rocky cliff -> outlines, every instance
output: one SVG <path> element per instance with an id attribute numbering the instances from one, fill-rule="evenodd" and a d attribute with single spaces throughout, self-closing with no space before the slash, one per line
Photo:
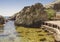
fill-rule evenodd
<path id="1" fill-rule="evenodd" d="M 53 7 L 54 10 L 59 11 L 60 11 L 60 1 L 59 3 L 55 3 Z"/>
<path id="2" fill-rule="evenodd" d="M 44 5 L 44 7 L 49 8 L 51 8 L 55 10 L 56 11 L 60 11 L 60 0 L 59 2 L 57 1 L 55 2 L 53 2 L 49 4 Z"/>
<path id="3" fill-rule="evenodd" d="M 39 27 L 43 21 L 47 20 L 47 13 L 43 10 L 45 9 L 41 3 L 37 3 L 31 6 L 27 6 L 25 7 L 18 13 L 17 14 L 15 18 L 15 24 L 21 26 L 36 27 Z"/>

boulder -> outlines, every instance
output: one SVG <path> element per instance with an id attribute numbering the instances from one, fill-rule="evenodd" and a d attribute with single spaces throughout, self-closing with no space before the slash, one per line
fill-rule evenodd
<path id="1" fill-rule="evenodd" d="M 8 20 L 15 20 L 16 19 L 16 15 L 19 13 L 14 14 L 14 15 L 9 17 Z"/>
<path id="2" fill-rule="evenodd" d="M 43 21 L 47 20 L 47 13 L 43 10 L 45 9 L 41 3 L 36 3 L 35 5 L 29 6 L 24 7 L 16 16 L 15 25 L 23 26 L 30 27 L 40 27 Z"/>
<path id="3" fill-rule="evenodd" d="M 5 22 L 5 20 L 3 16 L 0 16 L 0 24 L 4 24 Z"/>
<path id="4" fill-rule="evenodd" d="M 54 10 L 59 11 L 60 11 L 60 1 L 59 3 L 55 3 L 53 7 Z"/>

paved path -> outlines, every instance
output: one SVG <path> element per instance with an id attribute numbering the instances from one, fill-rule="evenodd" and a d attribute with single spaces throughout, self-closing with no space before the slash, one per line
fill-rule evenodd
<path id="1" fill-rule="evenodd" d="M 60 42 L 60 21 L 45 21 L 44 25 L 41 25 L 45 27 L 45 29 L 46 29 L 54 33 L 55 40 Z"/>
<path id="2" fill-rule="evenodd" d="M 45 21 L 45 23 L 55 24 L 56 25 L 60 26 L 60 21 Z"/>

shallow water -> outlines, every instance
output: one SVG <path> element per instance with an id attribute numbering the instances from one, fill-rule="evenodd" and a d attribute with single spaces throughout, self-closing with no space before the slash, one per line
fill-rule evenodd
<path id="1" fill-rule="evenodd" d="M 20 37 L 21 41 L 22 42 L 55 42 L 53 35 L 46 30 L 45 30 L 41 28 L 29 28 L 23 27 L 19 26 L 21 27 L 17 26 L 16 29 L 18 33 L 18 35 L 16 36 Z"/>
<path id="2" fill-rule="evenodd" d="M 9 21 L 5 23 L 3 27 L 0 27 L 0 42 L 40 42 L 40 39 L 45 39 L 43 38 L 47 39 L 44 41 L 51 42 L 49 41 L 54 42 L 53 36 L 51 35 L 47 35 L 50 33 L 46 32 L 40 28 L 30 28 L 20 27 L 16 26 L 15 28 L 14 21 Z M 43 42 L 42 40 L 41 42 Z"/>
<path id="3" fill-rule="evenodd" d="M 14 23 L 14 21 L 9 21 L 5 23 L 4 26 L 4 28 L 3 26 L 1 30 L 0 28 L 0 32 L 2 29 L 2 32 L 0 34 L 0 42 L 20 42 L 20 39 L 16 36 L 17 34 Z"/>

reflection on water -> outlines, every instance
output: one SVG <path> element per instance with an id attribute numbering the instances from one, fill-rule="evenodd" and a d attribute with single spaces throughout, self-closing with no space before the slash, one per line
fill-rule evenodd
<path id="1" fill-rule="evenodd" d="M 3 33 L 4 31 L 4 26 L 0 26 L 0 33 Z"/>
<path id="2" fill-rule="evenodd" d="M 14 21 L 9 21 L 5 23 L 4 26 L 0 27 L 0 32 L 1 30 L 0 37 L 0 42 L 20 42 L 19 38 L 15 36 L 18 34 L 17 33 L 15 29 Z M 17 39 L 18 39 L 18 40 L 17 41 Z"/>

